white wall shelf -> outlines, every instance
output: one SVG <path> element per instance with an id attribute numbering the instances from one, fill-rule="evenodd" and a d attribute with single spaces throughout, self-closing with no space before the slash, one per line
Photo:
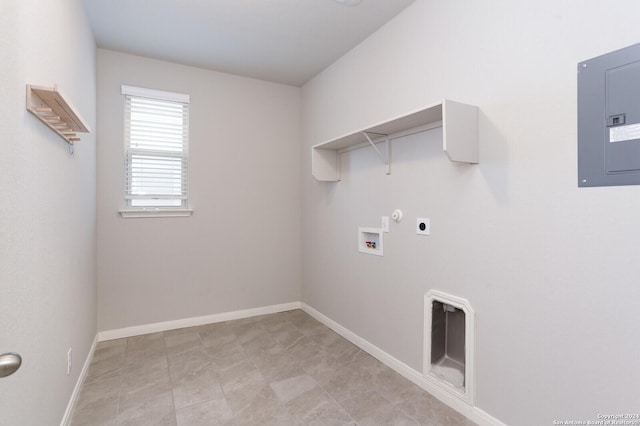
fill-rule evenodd
<path id="1" fill-rule="evenodd" d="M 312 146 L 312 174 L 318 181 L 340 181 L 340 154 L 347 151 L 366 146 L 373 146 L 385 165 L 387 174 L 390 174 L 391 150 L 391 140 L 437 127 L 443 127 L 443 150 L 451 161 L 477 164 L 478 160 L 478 107 L 449 100 L 444 101 L 359 130 L 329 141 Z M 385 142 L 386 158 L 374 145 L 378 142 Z"/>
<path id="2" fill-rule="evenodd" d="M 90 131 L 88 127 L 75 109 L 67 101 L 55 85 L 53 88 L 30 85 L 26 85 L 26 109 L 33 114 L 67 142 L 71 144 L 80 140 L 76 133 L 89 133 Z"/>

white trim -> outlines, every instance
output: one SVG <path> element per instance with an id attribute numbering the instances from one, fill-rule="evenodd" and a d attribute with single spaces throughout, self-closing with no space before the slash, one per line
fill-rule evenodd
<path id="1" fill-rule="evenodd" d="M 76 382 L 76 384 L 70 398 L 66 409 L 63 417 L 61 421 L 61 426 L 65 426 L 69 425 L 74 408 L 81 389 L 84 382 L 89 369 L 90 364 L 92 360 L 98 340 L 98 335 L 96 334 L 93 341 L 92 345 L 88 353 L 86 358 L 82 369 Z"/>
<path id="2" fill-rule="evenodd" d="M 148 207 L 150 208 L 136 209 L 124 209 L 118 211 L 123 218 L 145 218 L 188 217 L 193 214 L 193 209 L 180 209 L 160 208 Z"/>
<path id="3" fill-rule="evenodd" d="M 171 101 L 189 104 L 190 102 L 190 95 L 178 93 L 138 87 L 125 85 L 121 85 L 121 94 L 161 100 Z"/>
<path id="4" fill-rule="evenodd" d="M 85 377 L 97 343 L 104 341 L 150 333 L 206 324 L 245 318 L 297 309 L 303 310 L 351 342 L 376 358 L 447 405 L 481 426 L 507 426 L 505 424 L 479 408 L 468 404 L 462 400 L 429 381 L 422 374 L 338 323 L 329 318 L 305 303 L 299 302 L 292 302 L 281 304 L 204 316 L 111 330 L 98 332 L 79 378 L 60 426 L 67 426 L 80 389 Z"/>
<path id="5" fill-rule="evenodd" d="M 455 296 L 433 289 L 426 293 L 424 297 L 423 360 L 423 376 L 434 385 L 440 387 L 445 391 L 473 406 L 475 401 L 475 320 L 474 311 L 469 303 L 466 299 Z M 431 339 L 432 317 L 432 305 L 435 300 L 445 303 L 461 310 L 465 313 L 465 387 L 463 391 L 442 380 L 430 372 L 431 368 Z"/>
<path id="6" fill-rule="evenodd" d="M 149 324 L 110 330 L 102 331 L 98 333 L 98 340 L 99 342 L 170 330 L 202 325 L 239 319 L 268 314 L 282 312 L 301 308 L 301 302 L 291 302 L 289 303 L 279 304 L 249 309 L 189 318 Z"/>
<path id="7" fill-rule="evenodd" d="M 301 308 L 306 312 L 325 325 L 400 374 L 425 390 L 445 404 L 481 426 L 506 426 L 506 425 L 479 408 L 468 404 L 462 400 L 447 392 L 427 380 L 422 374 L 346 328 L 324 315 L 305 303 L 301 303 Z"/>

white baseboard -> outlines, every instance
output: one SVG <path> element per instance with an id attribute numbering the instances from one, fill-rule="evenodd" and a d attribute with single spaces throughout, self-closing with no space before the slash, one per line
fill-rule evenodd
<path id="1" fill-rule="evenodd" d="M 210 315 L 110 330 L 99 332 L 96 337 L 64 416 L 61 426 L 66 426 L 70 420 L 70 416 L 78 394 L 87 372 L 97 342 L 129 337 L 163 331 L 233 320 L 297 309 L 301 309 L 377 359 L 406 378 L 422 388 L 447 405 L 481 426 L 507 426 L 479 408 L 468 404 L 428 381 L 422 374 L 318 311 L 305 303 L 299 302 L 291 302 L 282 304 Z"/>
<path id="2" fill-rule="evenodd" d="M 468 404 L 425 379 L 422 374 L 351 331 L 324 315 L 305 303 L 301 303 L 301 308 L 310 315 L 383 363 L 428 392 L 442 402 L 471 420 L 482 426 L 506 426 L 505 424 L 490 415 L 479 408 Z"/>
<path id="3" fill-rule="evenodd" d="M 65 412 L 61 422 L 61 426 L 65 426 L 69 425 L 74 408 L 77 401 L 78 396 L 87 374 L 91 361 L 93 357 L 98 340 L 97 334 L 94 338 L 92 345 L 88 353 L 77 381 L 69 401 Z"/>
<path id="4" fill-rule="evenodd" d="M 85 379 L 98 342 L 157 332 L 226 321 L 245 318 L 292 310 L 301 308 L 301 302 L 287 303 L 243 310 L 177 320 L 118 329 L 105 331 L 97 333 L 95 337 L 71 396 L 61 422 L 61 426 L 68 426 L 80 391 Z"/>
<path id="5" fill-rule="evenodd" d="M 287 311 L 301 308 L 301 301 L 281 304 L 249 309 L 183 319 L 129 327 L 98 332 L 98 342 L 164 331 L 208 324 L 239 319 L 268 314 Z"/>

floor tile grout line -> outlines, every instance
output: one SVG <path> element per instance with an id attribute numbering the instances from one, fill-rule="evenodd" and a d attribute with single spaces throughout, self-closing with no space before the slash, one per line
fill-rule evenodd
<path id="1" fill-rule="evenodd" d="M 345 412 L 350 419 L 358 426 L 358 423 L 347 411 L 329 392 L 327 392 L 320 382 L 319 382 L 312 376 L 309 373 L 303 366 L 301 366 L 302 370 L 313 380 L 324 393 L 327 396 L 332 400 L 333 400 L 336 405 Z M 300 331 L 303 336 L 309 339 L 312 343 L 317 345 L 304 331 L 296 327 L 295 324 L 291 323 L 298 331 Z M 322 347 L 321 344 L 317 346 Z"/>
<path id="2" fill-rule="evenodd" d="M 290 409 L 284 403 L 278 399 L 278 406 L 284 409 L 292 420 L 297 424 L 295 425 L 302 425 L 295 417 L 292 413 Z M 267 333 L 274 341 L 277 345 L 284 349 L 285 352 L 288 353 L 288 349 L 282 345 L 274 338 L 272 333 L 263 325 L 265 324 L 260 324 L 261 329 Z M 265 380 L 266 386 L 273 390 L 270 383 L 268 382 L 264 371 L 258 366 L 253 358 L 253 356 L 249 355 L 254 365 L 261 374 Z M 285 323 L 290 323 L 295 329 L 295 326 L 288 319 L 282 322 Z"/>
<path id="3" fill-rule="evenodd" d="M 121 403 L 120 403 L 123 390 L 124 386 L 124 379 L 122 373 L 120 376 L 117 403 L 116 415 L 113 422 L 115 422 L 120 414 Z M 127 355 L 129 352 L 130 338 L 126 338 L 125 351 L 124 356 L 122 360 L 122 364 L 121 371 L 126 367 Z"/>
<path id="4" fill-rule="evenodd" d="M 356 396 L 346 399 L 341 402 L 335 399 L 331 394 L 327 392 L 321 384 L 316 381 L 323 391 L 337 403 L 353 420 L 357 425 L 358 423 L 347 411 L 344 407 L 342 403 L 346 402 L 345 401 L 353 399 L 366 393 L 366 391 L 361 393 Z M 372 390 L 390 404 L 393 407 L 397 409 L 408 418 L 418 424 L 421 422 L 418 421 L 403 410 L 394 403 L 390 401 L 381 394 L 376 390 Z M 358 353 L 357 351 L 353 359 L 349 361 L 339 362 L 337 364 L 349 368 L 347 364 L 352 364 L 356 363 L 358 355 L 362 353 L 372 356 L 358 347 Z M 301 333 L 308 337 L 304 332 Z M 344 338 L 337 333 L 336 334 L 341 337 Z M 330 330 L 334 333 L 336 331 Z M 321 344 L 320 347 L 324 348 Z M 311 339 L 313 343 L 313 339 L 309 338 Z M 409 398 L 405 399 L 408 400 Z"/>
<path id="5" fill-rule="evenodd" d="M 351 415 L 336 398 L 327 391 L 326 390 L 316 379 L 311 376 L 310 376 L 318 385 L 323 392 L 331 399 L 333 400 L 335 404 L 347 414 L 352 421 L 356 423 L 356 426 L 358 423 Z M 351 399 L 353 398 L 349 398 L 347 399 Z"/>
<path id="6" fill-rule="evenodd" d="M 409 418 L 414 421 L 419 425 L 423 424 L 416 418 L 415 418 L 398 405 L 409 400 L 416 397 L 414 394 L 414 396 L 406 398 L 396 403 L 392 403 L 394 406 Z M 423 390 L 423 392 L 427 392 L 425 391 Z"/>
<path id="7" fill-rule="evenodd" d="M 236 414 L 231 404 L 228 396 L 227 396 L 223 386 L 220 383 L 220 386 L 223 397 L 225 400 L 227 404 L 229 409 L 231 412 L 233 417 L 233 421 L 234 425 L 237 424 L 236 419 Z"/>
<path id="8" fill-rule="evenodd" d="M 237 419 L 235 411 L 233 408 L 229 398 L 227 395 L 221 382 L 219 384 L 221 391 L 230 411 L 231 411 L 233 417 L 233 421 L 234 425 L 237 425 Z M 235 333 L 235 332 L 230 333 L 233 335 L 233 340 L 235 341 L 239 344 L 237 341 L 237 337 Z M 219 373 L 220 372 L 216 371 L 216 375 L 219 379 Z M 244 348 L 242 348 L 242 349 L 244 353 Z"/>
<path id="9" fill-rule="evenodd" d="M 175 402 L 174 387 L 173 380 L 171 376 L 169 358 L 168 350 L 166 342 L 166 334 L 162 331 L 162 338 L 164 350 L 164 357 L 167 363 L 167 374 L 169 379 L 169 383 L 171 388 L 170 394 L 173 408 L 172 413 L 173 411 L 173 416 L 176 425 L 178 425 L 177 410 Z"/>
<path id="10" fill-rule="evenodd" d="M 300 421 L 298 421 L 289 408 L 284 404 L 281 405 L 286 409 L 290 416 L 297 425 L 302 426 L 305 424 Z M 301 333 L 303 337 L 307 337 L 303 331 L 298 329 L 288 318 L 286 322 L 292 326 L 299 332 Z M 295 362 L 306 375 L 308 374 L 304 369 L 304 367 L 300 364 L 299 360 L 294 357 Z M 324 391 L 318 382 L 314 378 L 309 375 L 309 377 Z M 287 354 L 290 355 L 289 347 L 285 348 Z M 296 343 L 297 341 L 300 339 L 296 339 Z"/>
<path id="11" fill-rule="evenodd" d="M 338 350 L 329 352 L 327 348 L 330 345 L 320 344 L 310 337 L 316 334 L 318 328 L 313 324 L 317 321 L 304 312 L 300 310 L 301 314 L 287 315 L 285 320 L 279 321 L 276 313 L 271 321 L 272 316 L 268 316 L 268 322 L 262 321 L 246 322 L 248 328 L 244 327 L 245 323 L 243 323 L 243 329 L 248 330 L 253 327 L 256 326 L 270 338 L 271 343 L 264 338 L 264 348 L 259 347 L 263 345 L 262 341 L 256 341 L 257 346 L 251 343 L 254 338 L 250 335 L 246 336 L 251 338 L 246 342 L 242 344 L 238 342 L 236 332 L 231 333 L 233 337 L 233 341 L 236 341 L 242 351 L 242 356 L 250 361 L 250 365 L 259 372 L 263 382 L 269 388 L 271 383 L 265 372 L 271 374 L 270 363 L 266 364 L 261 369 L 258 363 L 259 354 L 263 351 L 266 351 L 274 345 L 278 345 L 284 352 L 274 354 L 274 362 L 278 360 L 280 356 L 293 356 L 293 360 L 304 374 L 310 375 L 314 382 L 326 397 L 340 408 L 355 425 L 359 424 L 345 408 L 344 405 L 346 401 L 350 401 L 370 391 L 368 390 L 363 391 L 357 390 L 356 394 L 349 394 L 350 397 L 340 402 L 324 388 L 315 377 L 309 374 L 309 367 L 303 367 L 303 361 L 292 353 L 292 347 L 294 347 L 299 343 L 301 339 L 307 338 L 311 344 L 321 349 L 337 363 L 333 365 L 342 367 L 352 370 L 362 362 L 361 354 L 371 355 L 359 348 L 355 354 L 351 354 L 351 350 L 338 351 L 343 346 L 334 347 Z M 386 383 L 386 375 L 383 377 L 377 377 L 378 370 L 374 368 L 371 372 L 374 375 L 366 374 L 368 370 L 354 371 L 357 375 L 362 375 L 363 380 L 369 377 L 373 380 L 377 378 L 382 380 L 379 384 L 384 392 L 393 397 L 390 398 L 382 394 L 377 387 L 369 388 L 396 410 L 398 414 L 402 414 L 406 418 L 418 424 L 423 424 L 415 417 L 409 414 L 409 412 L 399 406 L 415 399 L 412 404 L 421 404 L 422 402 L 418 394 L 406 394 L 403 388 L 397 388 L 395 382 Z M 149 349 L 142 349 L 145 343 L 144 338 L 139 341 L 135 339 L 135 346 L 133 338 L 138 337 L 137 335 L 132 338 L 126 338 L 124 345 L 124 355 L 119 361 L 120 368 L 115 369 L 117 372 L 114 377 L 108 379 L 116 378 L 113 384 L 118 386 L 116 397 L 115 421 L 121 416 L 122 412 L 123 393 L 125 392 L 125 368 L 129 359 L 132 355 L 136 355 L 141 350 L 143 359 L 149 356 L 145 351 Z M 201 403 L 205 403 L 220 399 L 224 399 L 228 406 L 228 412 L 232 416 L 231 423 L 238 425 L 236 413 L 231 406 L 229 397 L 225 391 L 220 380 L 220 371 L 216 368 L 210 353 L 208 349 L 204 347 L 204 342 L 202 330 L 194 328 L 197 333 L 197 339 L 192 339 L 196 347 L 191 349 L 198 348 L 207 352 L 208 358 L 207 365 L 214 367 L 216 380 L 221 392 L 220 398 L 214 398 L 188 405 L 182 408 L 187 408 Z M 162 352 L 164 360 L 167 366 L 167 374 L 169 374 L 169 383 L 171 387 L 171 396 L 174 419 L 177 425 L 178 418 L 174 391 L 176 384 L 175 380 L 171 377 L 171 370 L 169 360 L 170 356 L 166 333 L 160 331 L 162 340 L 161 348 L 153 349 L 150 353 L 155 357 L 158 349 Z M 286 334 L 289 330 L 294 337 L 297 334 L 292 331 L 295 330 L 301 335 L 288 344 L 284 344 L 274 337 L 281 331 Z M 288 407 L 282 402 L 277 400 L 279 408 L 278 410 L 283 409 L 282 414 L 288 415 L 290 420 L 297 424 L 302 424 L 291 413 Z M 325 337 L 320 336 L 319 342 L 325 343 L 335 340 L 328 335 Z M 97 384 L 107 380 L 105 376 L 93 382 Z M 291 337 L 283 335 L 284 342 L 289 342 Z M 309 347 L 304 347 L 305 353 L 310 350 L 313 352 L 313 348 Z M 87 384 L 86 379 L 81 392 L 83 392 Z M 179 354 L 188 352 L 188 350 L 178 351 Z M 396 399 L 396 394 L 398 398 L 396 403 L 391 401 Z M 267 328 L 270 328 L 277 331 L 272 332 Z M 138 342 L 142 343 L 141 347 L 138 347 Z M 427 391 L 421 390 L 428 395 L 430 395 Z M 113 373 L 112 371 L 106 373 L 107 375 Z M 406 404 L 405 408 L 412 408 Z M 247 348 L 252 349 L 250 354 Z M 273 377 L 278 377 L 279 372 Z M 227 321 L 231 324 L 235 321 Z M 135 368 L 141 368 L 140 364 Z M 335 332 L 329 328 L 328 331 Z M 252 350 L 256 347 L 256 351 Z"/>
<path id="12" fill-rule="evenodd" d="M 211 367 L 215 374 L 217 380 L 216 385 L 219 386 L 222 396 L 218 398 L 213 398 L 192 403 L 183 407 L 177 408 L 175 401 L 175 395 L 173 396 L 174 404 L 174 410 L 176 414 L 176 423 L 177 421 L 177 411 L 198 405 L 221 399 L 224 399 L 231 411 L 230 404 L 222 386 L 219 382 L 219 374 L 210 356 L 209 352 L 205 346 L 201 336 L 201 331 L 194 331 L 198 336 L 198 340 L 201 345 L 173 354 L 178 356 L 193 351 L 200 350 L 207 354 L 207 360 L 205 364 L 199 367 L 196 371 L 197 372 L 208 366 Z M 170 381 L 172 389 L 172 394 L 177 383 L 175 382 L 170 373 Z M 193 328 L 197 329 L 203 326 L 197 326 Z M 234 416 L 234 424 L 235 422 L 235 414 Z M 235 334 L 233 334 L 235 341 Z M 168 347 L 167 349 L 167 356 L 168 354 Z M 166 339 L 165 344 L 166 346 Z"/>
<path id="13" fill-rule="evenodd" d="M 292 420 L 298 425 L 301 424 L 297 420 L 293 415 L 288 407 L 278 399 L 278 406 L 284 409 Z M 285 346 L 280 345 L 273 335 L 264 325 L 265 324 L 260 324 L 262 330 L 266 332 L 273 340 L 277 345 L 282 347 L 286 350 Z M 252 357 L 252 361 L 256 367 L 261 373 L 265 379 L 266 386 L 273 391 L 271 384 L 266 379 L 265 372 L 258 367 L 254 359 Z"/>

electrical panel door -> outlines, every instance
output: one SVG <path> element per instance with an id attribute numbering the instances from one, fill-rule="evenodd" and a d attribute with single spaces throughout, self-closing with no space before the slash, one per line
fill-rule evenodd
<path id="1" fill-rule="evenodd" d="M 632 46 L 585 61 L 578 64 L 578 186 L 589 186 L 640 185 L 640 43 Z"/>

